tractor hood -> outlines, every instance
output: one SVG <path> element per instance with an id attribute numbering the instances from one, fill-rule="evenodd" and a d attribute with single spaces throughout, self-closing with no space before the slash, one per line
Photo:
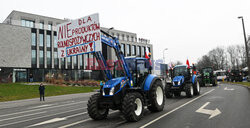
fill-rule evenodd
<path id="1" fill-rule="evenodd" d="M 125 77 L 117 77 L 119 78 L 114 78 L 110 80 L 109 80 L 104 84 L 104 88 L 111 88 L 117 85 L 123 81 L 127 80 L 126 79 Z"/>
<path id="2" fill-rule="evenodd" d="M 175 76 L 173 79 L 173 86 L 178 86 L 182 85 L 182 84 L 184 81 L 184 76 Z"/>
<path id="3" fill-rule="evenodd" d="M 102 91 L 102 95 L 106 97 L 112 96 L 120 92 L 123 87 L 126 83 L 127 81 L 125 77 L 117 77 L 119 78 L 115 78 L 108 81 L 103 85 Z"/>

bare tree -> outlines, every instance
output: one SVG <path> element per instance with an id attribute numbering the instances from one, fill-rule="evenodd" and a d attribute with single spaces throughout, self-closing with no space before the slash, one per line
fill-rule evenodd
<path id="1" fill-rule="evenodd" d="M 217 69 L 225 69 L 226 57 L 225 51 L 224 48 L 218 47 L 214 49 L 209 52 L 208 55 L 212 61 L 214 65 L 214 68 Z"/>

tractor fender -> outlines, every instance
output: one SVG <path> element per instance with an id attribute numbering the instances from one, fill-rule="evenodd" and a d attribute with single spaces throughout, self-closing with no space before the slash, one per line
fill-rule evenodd
<path id="1" fill-rule="evenodd" d="M 146 79 L 144 85 L 144 91 L 149 91 L 153 83 L 157 80 L 162 80 L 155 75 L 151 74 L 149 74 Z"/>
<path id="2" fill-rule="evenodd" d="M 192 84 L 195 84 L 196 76 L 197 75 L 193 75 L 192 78 L 192 82 L 191 80 Z"/>

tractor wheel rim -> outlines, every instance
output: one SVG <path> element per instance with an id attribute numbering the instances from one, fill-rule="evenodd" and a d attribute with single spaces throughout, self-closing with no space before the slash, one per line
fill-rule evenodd
<path id="1" fill-rule="evenodd" d="M 136 110 L 134 111 L 137 116 L 141 115 L 142 111 L 142 109 L 143 105 L 142 107 L 142 102 L 140 98 L 136 98 L 135 103 L 136 107 L 135 105 Z"/>
<path id="2" fill-rule="evenodd" d="M 193 95 L 193 86 L 191 84 L 190 89 L 190 94 Z"/>
<path id="3" fill-rule="evenodd" d="M 197 84 L 197 92 L 200 92 L 200 86 L 198 81 Z"/>
<path id="4" fill-rule="evenodd" d="M 163 97 L 164 99 L 163 95 L 163 91 L 161 87 L 159 85 L 156 90 L 156 100 L 158 104 L 158 105 L 162 105 L 163 101 Z"/>

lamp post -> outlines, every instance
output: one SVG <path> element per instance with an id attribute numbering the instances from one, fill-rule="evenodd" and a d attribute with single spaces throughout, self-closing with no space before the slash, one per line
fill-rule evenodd
<path id="1" fill-rule="evenodd" d="M 165 65 L 165 53 L 164 55 L 165 50 L 168 50 L 168 48 L 165 48 L 163 51 L 163 62 Z"/>
<path id="2" fill-rule="evenodd" d="M 246 56 L 247 60 L 248 72 L 248 77 L 250 74 L 250 65 L 249 60 L 248 47 L 246 36 L 245 29 L 243 16 L 240 16 L 237 18 L 242 20 L 243 31 L 245 44 Z"/>

